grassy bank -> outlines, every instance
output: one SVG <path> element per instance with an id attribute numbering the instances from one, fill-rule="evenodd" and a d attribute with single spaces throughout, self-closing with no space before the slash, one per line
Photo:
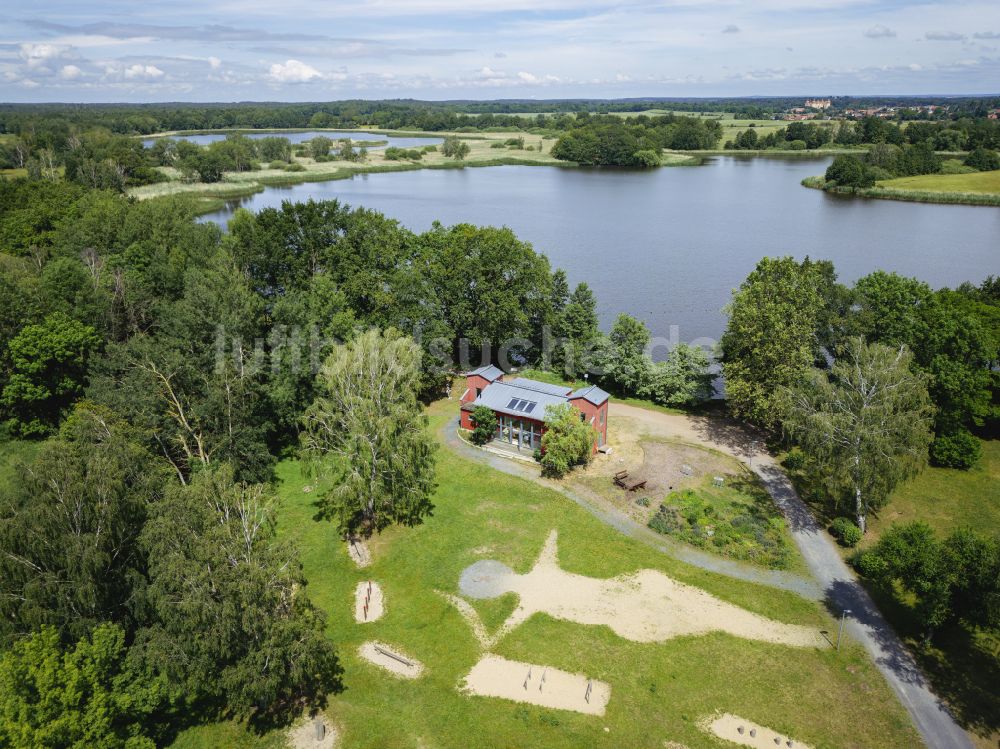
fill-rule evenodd
<path id="1" fill-rule="evenodd" d="M 852 188 L 829 185 L 822 176 L 809 177 L 800 182 L 805 187 L 823 190 L 833 194 L 866 198 L 883 199 L 914 202 L 985 206 L 1000 206 L 1000 172 L 979 173 L 952 175 L 927 175 L 882 181 L 870 188 Z M 971 177 L 982 178 L 970 181 Z M 965 189 L 956 190 L 957 186 Z"/>
<path id="2" fill-rule="evenodd" d="M 613 685 L 607 714 L 600 718 L 463 694 L 456 687 L 482 653 L 464 620 L 435 590 L 455 593 L 460 572 L 477 559 L 494 558 L 523 573 L 533 564 L 549 531 L 558 528 L 560 564 L 568 571 L 604 578 L 644 568 L 657 569 L 741 606 L 780 620 L 831 630 L 834 624 L 821 607 L 793 594 L 735 580 L 688 566 L 615 532 L 560 494 L 463 458 L 445 448 L 439 452 L 434 514 L 417 528 L 391 530 L 372 541 L 373 566 L 356 570 L 330 524 L 313 521 L 315 492 L 303 491 L 309 482 L 294 460 L 280 464 L 282 506 L 278 532 L 299 543 L 311 598 L 329 614 L 328 633 L 338 644 L 345 669 L 345 691 L 332 697 L 326 713 L 342 734 L 342 745 L 354 747 L 497 747 L 520 746 L 573 747 L 663 747 L 665 740 L 681 742 L 692 749 L 719 745 L 696 726 L 699 719 L 720 709 L 743 715 L 817 746 L 843 745 L 846 726 L 853 746 L 911 747 L 918 741 L 907 717 L 861 648 L 851 644 L 841 652 L 771 645 L 717 634 L 676 638 L 663 643 L 641 644 L 621 639 L 606 628 L 577 625 L 536 614 L 493 649 L 498 655 L 586 674 Z M 356 656 L 359 644 L 375 638 L 403 649 L 426 664 L 425 676 L 412 682 L 393 679 Z M 353 622 L 350 601 L 357 581 L 378 580 L 386 594 L 387 616 L 367 626 Z M 507 616 L 517 601 L 509 597 L 473 603 L 490 629 Z M 455 401 L 443 401 L 429 409 L 435 434 L 455 420 Z M 177 746 L 207 746 L 210 727 L 199 731 L 198 740 Z M 221 724 L 220 730 L 231 736 L 232 724 Z"/>

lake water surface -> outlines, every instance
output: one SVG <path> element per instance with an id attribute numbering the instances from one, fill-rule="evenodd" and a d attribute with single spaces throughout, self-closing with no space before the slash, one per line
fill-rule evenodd
<path id="1" fill-rule="evenodd" d="M 874 270 L 883 269 L 921 278 L 936 287 L 982 281 L 988 274 L 1000 274 L 1000 208 L 936 205 L 837 197 L 799 185 L 801 178 L 823 172 L 829 160 L 744 159 L 721 156 L 702 166 L 629 171 L 519 166 L 415 171 L 359 175 L 349 179 L 270 188 L 202 218 L 224 225 L 238 206 L 253 210 L 280 205 L 283 200 L 333 199 L 382 211 L 417 232 L 428 229 L 433 221 L 508 226 L 567 273 L 572 284 L 585 280 L 597 294 L 602 327 L 608 328 L 620 311 L 644 319 L 655 335 L 668 338 L 676 325 L 680 340 L 718 339 L 726 323 L 721 309 L 761 256 L 789 255 L 833 260 L 841 280 L 849 283 Z"/>

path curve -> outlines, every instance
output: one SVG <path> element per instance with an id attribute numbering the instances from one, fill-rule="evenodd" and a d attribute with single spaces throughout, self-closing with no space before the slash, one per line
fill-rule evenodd
<path id="1" fill-rule="evenodd" d="M 652 433 L 698 443 L 724 452 L 748 464 L 759 477 L 787 519 L 790 531 L 809 569 L 823 591 L 824 603 L 835 617 L 847 609 L 852 613 L 846 617 L 846 628 L 850 635 L 863 644 L 907 711 L 928 747 L 973 747 L 968 734 L 959 726 L 946 706 L 931 690 L 929 683 L 912 656 L 840 555 L 829 535 L 820 527 L 784 472 L 772 457 L 763 451 L 764 441 L 742 425 L 727 419 L 671 414 L 639 408 L 612 402 L 610 414 L 636 419 Z"/>
<path id="2" fill-rule="evenodd" d="M 913 657 L 841 557 L 828 534 L 821 529 L 781 468 L 764 449 L 764 441 L 749 428 L 729 419 L 669 413 L 611 402 L 609 415 L 636 419 L 651 435 L 677 439 L 723 452 L 747 464 L 759 477 L 787 519 L 789 530 L 815 580 L 779 571 L 764 570 L 665 541 L 663 537 L 619 513 L 612 513 L 558 483 L 539 478 L 537 468 L 472 447 L 456 434 L 457 419 L 446 421 L 441 437 L 451 449 L 505 473 L 540 482 L 566 496 L 605 523 L 630 536 L 694 566 L 744 580 L 790 590 L 812 599 L 822 599 L 833 616 L 850 609 L 844 629 L 865 647 L 910 716 L 928 747 L 974 749 L 968 735 L 957 723 L 946 705 L 936 696 Z"/>
<path id="3" fill-rule="evenodd" d="M 770 570 L 734 560 L 721 557 L 669 539 L 632 519 L 616 509 L 604 507 L 559 482 L 540 477 L 537 465 L 513 459 L 484 450 L 469 444 L 457 436 L 458 418 L 445 423 L 440 435 L 443 442 L 451 449 L 464 457 L 487 464 L 496 470 L 540 484 L 563 495 L 587 511 L 596 518 L 623 534 L 695 567 L 745 581 L 790 591 L 812 600 L 823 600 L 823 590 L 815 581 L 802 575 L 778 570 Z"/>

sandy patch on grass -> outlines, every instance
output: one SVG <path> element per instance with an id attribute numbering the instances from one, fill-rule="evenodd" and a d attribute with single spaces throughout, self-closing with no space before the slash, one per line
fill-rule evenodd
<path id="1" fill-rule="evenodd" d="M 347 541 L 349 554 L 357 567 L 362 568 L 368 567 L 371 563 L 371 555 L 368 547 L 365 541 L 361 539 L 351 538 Z"/>
<path id="2" fill-rule="evenodd" d="M 727 713 L 720 716 L 714 716 L 704 719 L 700 724 L 701 729 L 727 741 L 756 749 L 775 749 L 779 747 L 783 749 L 812 749 L 811 746 L 741 717 Z"/>
<path id="3" fill-rule="evenodd" d="M 829 647 L 828 643 L 816 629 L 774 621 L 719 599 L 698 588 L 681 583 L 656 570 L 645 569 L 608 579 L 599 579 L 566 572 L 559 567 L 557 556 L 557 532 L 552 530 L 534 567 L 526 574 L 518 575 L 497 560 L 480 560 L 463 571 L 458 585 L 462 594 L 470 598 L 488 599 L 514 591 L 519 597 L 519 605 L 495 633 L 489 634 L 474 608 L 460 597 L 444 594 L 470 624 L 479 641 L 488 648 L 536 613 L 581 624 L 606 626 L 623 638 L 637 642 L 660 642 L 680 636 L 720 631 L 748 639 L 801 647 Z"/>
<path id="4" fill-rule="evenodd" d="M 401 678 L 413 679 L 419 677 L 424 669 L 423 664 L 409 656 L 402 653 L 397 649 L 380 642 L 368 641 L 360 647 L 358 653 L 362 658 L 379 667 Z"/>
<path id="5" fill-rule="evenodd" d="M 355 606 L 354 613 L 356 622 L 372 622 L 381 618 L 384 614 L 384 596 L 380 586 L 375 581 L 365 581 L 358 583 L 355 592 Z"/>
<path id="6" fill-rule="evenodd" d="M 309 718 L 292 726 L 288 732 L 288 745 L 293 749 L 332 749 L 336 746 L 338 737 L 337 730 L 321 717 L 318 719 L 326 726 L 322 740 L 317 740 L 315 719 Z"/>
<path id="7" fill-rule="evenodd" d="M 480 696 L 496 697 L 556 709 L 569 710 L 592 715 L 603 715 L 610 697 L 611 689 L 607 683 L 589 679 L 585 675 L 575 674 L 545 666 L 508 660 L 499 656 L 488 654 L 481 658 L 464 679 L 462 687 L 467 693 Z"/>

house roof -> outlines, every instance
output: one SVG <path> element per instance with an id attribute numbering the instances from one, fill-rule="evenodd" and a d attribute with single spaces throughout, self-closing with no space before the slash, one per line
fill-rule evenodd
<path id="1" fill-rule="evenodd" d="M 582 398 L 596 406 L 600 406 L 610 397 L 608 393 L 595 385 L 591 385 L 574 391 L 569 397 L 570 400 Z"/>
<path id="2" fill-rule="evenodd" d="M 466 376 L 480 376 L 492 383 L 504 376 L 504 371 L 492 364 L 488 364 L 466 373 Z"/>
<path id="3" fill-rule="evenodd" d="M 517 417 L 523 417 L 544 422 L 546 407 L 568 403 L 568 394 L 548 392 L 535 388 L 522 386 L 523 380 L 518 380 L 511 383 L 496 382 L 485 388 L 480 396 L 473 402 L 473 406 L 485 406 L 497 412 Z M 545 384 L 527 380 L 531 384 Z"/>
<path id="4" fill-rule="evenodd" d="M 508 383 L 526 389 L 558 396 L 568 397 L 572 389 L 564 386 L 547 383 L 526 378 L 519 378 L 512 380 Z"/>

